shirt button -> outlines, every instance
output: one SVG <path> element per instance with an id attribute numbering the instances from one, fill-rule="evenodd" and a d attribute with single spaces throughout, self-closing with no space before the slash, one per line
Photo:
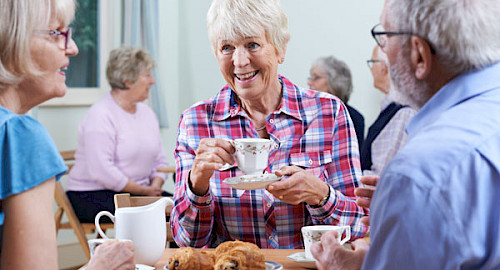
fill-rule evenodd
<path id="1" fill-rule="evenodd" d="M 310 165 L 314 164 L 313 163 L 312 159 L 310 159 L 309 162 Z"/>
<path id="2" fill-rule="evenodd" d="M 275 144 L 274 147 L 276 149 L 280 146 L 277 144 Z"/>
<path id="3" fill-rule="evenodd" d="M 273 236 L 269 236 L 269 240 L 273 240 L 274 239 Z"/>
<path id="4" fill-rule="evenodd" d="M 269 119 L 271 120 L 269 121 L 271 124 L 275 122 L 274 121 L 273 119 Z"/>
<path id="5" fill-rule="evenodd" d="M 269 203 L 267 203 L 267 207 L 270 208 L 271 206 L 271 204 Z"/>
<path id="6" fill-rule="evenodd" d="M 207 204 L 211 203 L 211 200 L 209 198 L 206 202 Z"/>

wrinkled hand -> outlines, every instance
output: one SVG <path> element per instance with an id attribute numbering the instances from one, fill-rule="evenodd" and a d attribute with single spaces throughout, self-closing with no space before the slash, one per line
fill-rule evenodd
<path id="1" fill-rule="evenodd" d="M 360 181 L 365 185 L 367 185 L 368 186 L 356 188 L 354 194 L 359 197 L 356 201 L 356 202 L 360 207 L 369 208 L 370 208 L 371 201 L 376 188 L 376 186 L 379 180 L 379 176 L 373 175 L 368 175 L 361 177 Z M 361 219 L 361 222 L 365 224 L 366 226 L 370 226 L 370 216 L 366 216 Z"/>
<path id="2" fill-rule="evenodd" d="M 285 166 L 274 173 L 278 176 L 290 176 L 285 178 L 268 186 L 267 189 L 274 197 L 278 198 L 282 201 L 291 204 L 296 205 L 304 202 L 310 205 L 318 205 L 321 200 L 329 193 L 329 185 L 324 182 L 312 174 L 297 166 Z"/>
<path id="3" fill-rule="evenodd" d="M 148 196 L 161 196 L 161 195 L 163 191 L 161 187 L 150 186 L 146 186 L 145 188 L 144 186 L 144 193 L 141 195 Z"/>
<path id="4" fill-rule="evenodd" d="M 356 269 L 360 269 L 362 265 L 365 256 L 369 248 L 368 244 L 364 239 L 359 239 L 351 243 L 353 250 L 348 250 L 338 243 L 337 238 L 338 231 L 331 231 L 324 234 L 321 238 L 321 242 L 311 245 L 311 253 L 316 260 L 316 265 L 319 270 L 334 270 L 341 269 L 345 270 Z"/>
<path id="5" fill-rule="evenodd" d="M 221 168 L 225 164 L 235 164 L 235 159 L 233 155 L 235 151 L 233 145 L 228 140 L 219 138 L 205 138 L 200 141 L 193 164 L 190 175 L 190 179 L 194 193 L 198 195 L 203 195 L 207 193 L 209 188 L 209 181 L 215 171 Z"/>
<path id="6" fill-rule="evenodd" d="M 86 269 L 89 270 L 107 270 L 111 269 L 122 270 L 135 270 L 134 253 L 134 247 L 132 241 L 125 241 L 113 240 L 111 241 L 106 241 L 95 249 L 95 252 L 90 260 Z"/>
<path id="7" fill-rule="evenodd" d="M 157 176 L 152 179 L 151 178 L 150 185 L 151 186 L 156 188 L 160 188 L 161 189 L 163 185 L 164 181 L 162 178 Z"/>

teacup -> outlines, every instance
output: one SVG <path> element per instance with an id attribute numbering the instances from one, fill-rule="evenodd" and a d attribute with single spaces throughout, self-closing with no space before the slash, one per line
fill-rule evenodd
<path id="1" fill-rule="evenodd" d="M 241 171 L 247 175 L 258 175 L 263 173 L 263 170 L 267 168 L 268 164 L 268 158 L 270 150 L 272 145 L 272 141 L 268 139 L 256 138 L 241 138 L 239 139 L 234 139 L 232 142 L 236 150 L 236 156 L 238 167 Z"/>
<path id="2" fill-rule="evenodd" d="M 308 259 L 315 260 L 310 251 L 310 247 L 315 243 L 320 243 L 322 235 L 329 231 L 337 231 L 338 233 L 337 241 L 342 245 L 346 243 L 350 239 L 351 233 L 350 226 L 344 226 L 322 225 L 318 225 L 314 226 L 305 226 L 301 228 L 305 249 L 305 257 Z M 345 236 L 343 239 L 342 236 L 345 232 Z"/>
<path id="3" fill-rule="evenodd" d="M 104 239 L 100 238 L 102 239 L 92 239 L 88 240 L 89 249 L 90 251 L 90 255 L 93 256 L 97 247 L 107 241 L 112 241 L 115 239 Z M 120 239 L 117 241 L 124 242 L 132 242 L 131 240 L 125 239 Z"/>

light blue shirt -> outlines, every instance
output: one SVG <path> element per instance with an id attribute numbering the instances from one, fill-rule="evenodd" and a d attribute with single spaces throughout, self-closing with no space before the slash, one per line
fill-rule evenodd
<path id="1" fill-rule="evenodd" d="M 464 74 L 452 80 L 433 96 L 410 122 L 407 128 L 409 141 L 395 157 L 381 176 L 372 203 L 371 230 L 371 248 L 365 259 L 363 269 L 500 269 L 500 62 L 483 69 Z"/>
<path id="2" fill-rule="evenodd" d="M 10 196 L 26 191 L 55 176 L 57 180 L 62 176 L 67 169 L 54 143 L 46 129 L 37 121 L 29 116 L 25 115 L 17 115 L 0 106 L 0 180 L 0 201 Z M 0 211 L 0 244 L 1 246 L 2 227 L 4 219 L 4 213 Z M 25 206 L 31 208 L 36 212 L 36 206 Z"/>

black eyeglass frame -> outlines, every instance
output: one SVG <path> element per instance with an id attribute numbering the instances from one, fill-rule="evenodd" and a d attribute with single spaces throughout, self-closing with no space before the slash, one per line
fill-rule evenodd
<path id="1" fill-rule="evenodd" d="M 71 27 L 68 27 L 66 31 L 52 30 L 34 30 L 34 32 L 42 34 L 47 34 L 51 36 L 57 36 L 61 35 L 65 38 L 64 49 L 67 50 L 68 48 L 69 40 L 71 37 Z"/>
<path id="2" fill-rule="evenodd" d="M 431 43 L 427 40 L 409 31 L 377 31 L 374 29 L 381 25 L 380 23 L 372 27 L 371 32 L 372 37 L 374 38 L 377 44 L 380 48 L 382 48 L 386 45 L 384 43 L 383 45 L 379 36 L 384 35 L 390 36 L 391 35 L 414 35 L 419 37 L 429 44 L 429 46 L 432 54 L 436 54 L 436 51 Z"/>
<path id="3" fill-rule="evenodd" d="M 374 63 L 385 62 L 382 60 L 377 60 L 379 59 L 372 60 L 374 59 L 368 59 L 370 60 L 366 60 L 367 64 L 370 69 L 372 68 Z"/>

